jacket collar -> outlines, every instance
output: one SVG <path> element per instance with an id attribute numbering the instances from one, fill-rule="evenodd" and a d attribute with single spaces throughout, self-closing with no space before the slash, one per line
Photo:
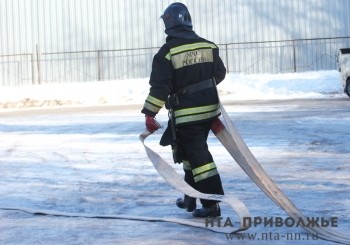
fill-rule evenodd
<path id="1" fill-rule="evenodd" d="M 179 25 L 169 29 L 166 29 L 165 32 L 168 36 L 169 37 L 175 37 L 187 39 L 196 39 L 200 37 L 193 31 L 191 27 Z M 168 41 L 168 38 L 167 39 Z"/>

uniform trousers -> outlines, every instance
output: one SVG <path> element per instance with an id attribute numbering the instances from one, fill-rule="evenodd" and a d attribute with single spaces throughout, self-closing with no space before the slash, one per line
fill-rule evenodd
<path id="1" fill-rule="evenodd" d="M 183 165 L 185 174 L 184 179 L 191 187 L 203 193 L 210 194 L 218 194 L 223 195 L 224 193 L 220 176 L 212 156 L 208 148 L 207 141 L 211 126 L 212 120 L 209 121 L 186 125 L 177 126 L 178 142 L 178 146 L 183 158 Z M 217 201 L 211 200 L 201 199 L 202 207 L 207 207 L 217 203 Z"/>

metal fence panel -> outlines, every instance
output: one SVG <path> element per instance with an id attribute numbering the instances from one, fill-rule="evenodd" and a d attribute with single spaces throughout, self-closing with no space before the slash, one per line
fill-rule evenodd
<path id="1" fill-rule="evenodd" d="M 15 86 L 48 83 L 56 83 L 113 80 L 148 77 L 151 72 L 151 66 L 153 57 L 159 48 L 113 50 L 104 50 L 73 52 L 51 53 L 39 53 L 27 54 L 0 56 L 0 85 L 5 86 Z M 340 48 L 350 47 L 350 37 L 338 38 L 308 39 L 268 42 L 233 43 L 219 45 L 220 53 L 229 73 L 276 73 L 312 71 L 337 69 L 336 56 Z"/>

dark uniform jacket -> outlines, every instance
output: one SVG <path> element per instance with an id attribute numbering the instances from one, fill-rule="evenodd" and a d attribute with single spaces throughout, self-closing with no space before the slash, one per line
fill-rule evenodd
<path id="1" fill-rule="evenodd" d="M 189 94 L 183 94 L 178 92 L 190 85 L 198 83 L 202 81 L 214 78 L 217 84 L 221 82 L 225 77 L 226 73 L 226 69 L 219 55 L 219 49 L 214 43 L 199 37 L 194 39 L 188 39 L 168 36 L 167 41 L 153 58 L 152 70 L 149 82 L 151 86 L 149 94 L 145 101 L 142 113 L 152 116 L 155 116 L 163 106 L 170 95 L 177 94 L 173 110 L 174 112 L 176 125 L 180 125 L 196 123 L 209 120 L 220 115 L 220 107 L 215 86 L 197 91 L 197 92 Z"/>

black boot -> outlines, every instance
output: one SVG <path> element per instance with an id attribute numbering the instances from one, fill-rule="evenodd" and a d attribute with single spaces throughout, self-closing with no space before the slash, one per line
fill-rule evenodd
<path id="1" fill-rule="evenodd" d="M 220 207 L 218 203 L 215 203 L 210 206 L 206 207 L 202 207 L 201 209 L 195 209 L 192 213 L 193 216 L 196 217 L 201 218 L 212 217 L 216 217 L 221 216 L 221 211 Z"/>
<path id="2" fill-rule="evenodd" d="M 186 195 L 185 194 L 184 199 L 180 198 L 177 199 L 176 204 L 179 208 L 186 209 L 188 213 L 189 212 L 192 212 L 196 207 L 196 198 L 194 198 Z"/>

